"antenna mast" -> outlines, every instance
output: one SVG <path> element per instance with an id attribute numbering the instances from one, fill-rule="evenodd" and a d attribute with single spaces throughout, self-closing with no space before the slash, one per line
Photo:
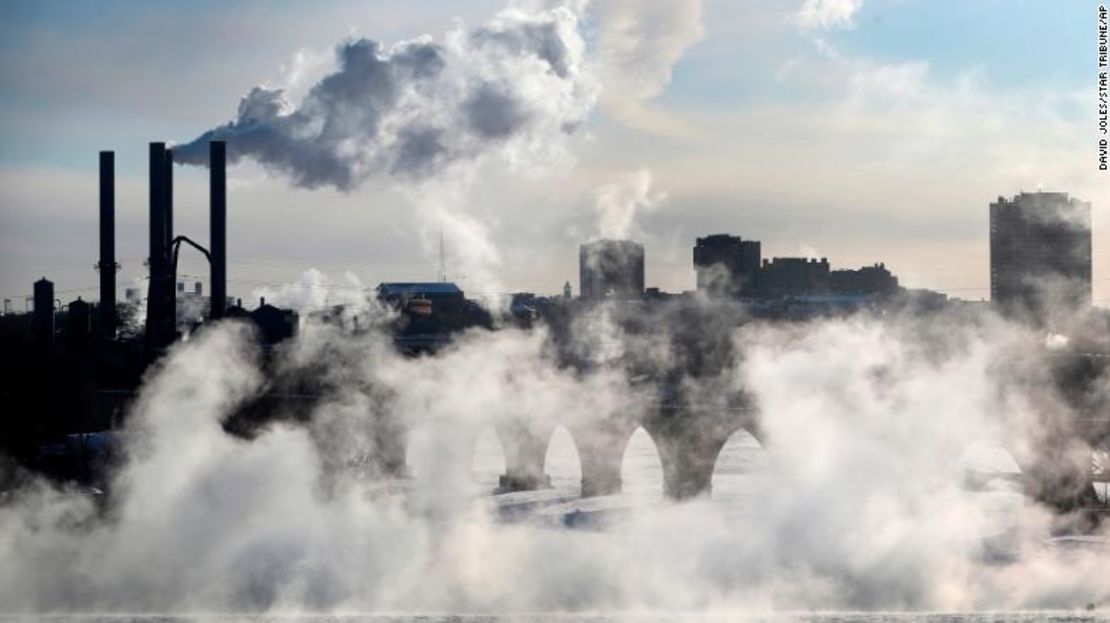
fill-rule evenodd
<path id="1" fill-rule="evenodd" d="M 439 256 L 438 279 L 439 282 L 443 283 L 447 281 L 445 262 L 445 260 L 443 232 L 441 228 L 439 239 Z"/>

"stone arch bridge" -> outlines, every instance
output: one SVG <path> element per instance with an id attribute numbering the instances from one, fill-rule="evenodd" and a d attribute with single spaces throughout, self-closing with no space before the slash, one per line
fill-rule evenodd
<path id="1" fill-rule="evenodd" d="M 718 455 L 730 436 L 744 430 L 765 446 L 768 442 L 761 420 L 774 415 L 761 413 L 753 398 L 743 393 L 715 397 L 710 401 L 686 399 L 677 389 L 645 382 L 639 401 L 608 413 L 560 421 L 516 415 L 490 422 L 504 453 L 506 469 L 500 480 L 502 490 L 531 490 L 546 487 L 549 481 L 544 471 L 548 446 L 556 428 L 566 428 L 574 442 L 581 466 L 581 495 L 585 497 L 615 494 L 622 490 L 621 469 L 626 446 L 637 429 L 642 427 L 654 441 L 662 466 L 665 496 L 678 501 L 708 494 Z M 1083 408 L 1071 408 L 1068 421 L 1057 422 L 1050 432 L 1022 450 L 1003 443 L 1021 468 L 1023 484 L 1029 495 L 1064 510 L 1090 506 L 1095 499 L 1091 467 L 1092 448 L 1110 449 L 1110 405 L 1101 399 Z M 398 477 L 405 476 L 409 430 L 396 422 L 379 422 L 373 431 L 377 453 L 373 460 L 380 474 Z M 273 393 L 262 397 L 247 409 L 268 415 L 284 408 L 307 414 L 322 395 Z M 463 431 L 459 443 L 473 447 L 478 434 L 488 426 L 484 423 L 469 431 Z M 1110 479 L 1110 465 L 1103 465 L 1103 478 Z M 120 402 L 120 396 L 102 396 Z M 1086 451 L 1086 459 L 1075 458 Z M 1094 356 L 1106 360 L 1107 355 Z"/>
<path id="2" fill-rule="evenodd" d="M 757 409 L 749 398 L 737 395 L 710 405 L 677 400 L 641 399 L 605 414 L 554 419 L 521 414 L 458 425 L 444 422 L 427 422 L 423 426 L 451 425 L 452 444 L 468 450 L 465 459 L 472 457 L 480 432 L 493 430 L 504 454 L 505 471 L 500 477 L 500 491 L 536 490 L 549 486 L 550 479 L 545 472 L 545 461 L 550 443 L 557 429 L 562 428 L 569 433 L 578 455 L 581 474 L 581 495 L 587 497 L 616 494 L 622 490 L 621 469 L 626 447 L 637 429 L 643 428 L 655 444 L 662 465 L 665 495 L 672 499 L 681 500 L 708 493 L 717 457 L 731 435 L 742 429 L 761 441 L 762 432 L 757 419 Z M 387 477 L 403 477 L 408 473 L 407 454 L 409 439 L 420 427 L 412 429 L 380 422 L 374 435 L 377 452 L 376 470 Z"/>
<path id="3" fill-rule="evenodd" d="M 588 497 L 621 493 L 621 469 L 626 447 L 637 429 L 642 427 L 656 445 L 662 467 L 664 495 L 675 501 L 710 494 L 713 473 L 722 448 L 733 434 L 744 430 L 764 446 L 768 444 L 757 403 L 750 396 L 736 394 L 715 403 L 685 401 L 674 397 L 641 401 L 629 409 L 595 417 L 560 421 L 514 416 L 479 425 L 461 434 L 460 444 L 473 448 L 480 431 L 492 428 L 503 450 L 506 471 L 500 477 L 500 489 L 507 492 L 547 488 L 550 480 L 545 471 L 545 462 L 550 441 L 558 427 L 566 429 L 573 441 L 581 467 L 581 496 Z M 1088 467 L 1092 448 L 1110 445 L 1110 413 L 1075 413 L 1070 421 L 1056 425 L 1051 434 L 1036 441 L 1042 445 L 1018 450 L 1018 444 L 1001 443 L 1022 469 L 1022 484 L 1029 495 L 1058 508 L 1068 510 L 1092 505 L 1093 485 Z M 382 466 L 388 475 L 402 476 L 406 469 L 405 432 L 396 429 L 378 442 L 386 457 Z M 1076 463 L 1073 451 L 1086 449 L 1088 459 Z"/>

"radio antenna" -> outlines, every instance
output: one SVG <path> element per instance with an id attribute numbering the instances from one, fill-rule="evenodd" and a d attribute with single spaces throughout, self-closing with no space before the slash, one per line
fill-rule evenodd
<path id="1" fill-rule="evenodd" d="M 439 282 L 443 283 L 447 281 L 445 261 L 444 243 L 443 232 L 441 227 L 439 239 L 439 257 L 438 280 Z"/>

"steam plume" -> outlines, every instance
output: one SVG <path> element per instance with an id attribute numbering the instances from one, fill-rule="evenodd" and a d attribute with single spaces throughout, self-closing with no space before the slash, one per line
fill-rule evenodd
<path id="1" fill-rule="evenodd" d="M 603 185 L 597 191 L 595 207 L 598 214 L 598 229 L 602 238 L 621 239 L 628 238 L 632 233 L 637 212 L 651 211 L 666 199 L 666 194 L 653 189 L 653 183 L 650 171 L 646 169 L 639 169 L 616 182 Z"/>
<path id="2" fill-rule="evenodd" d="M 1032 351 L 1026 330 L 995 318 L 858 318 L 793 325 L 752 324 L 724 332 L 708 306 L 702 322 L 690 323 L 688 314 L 647 318 L 651 332 L 621 331 L 617 308 L 606 319 L 574 325 L 571 341 L 593 351 L 591 373 L 579 375 L 557 364 L 544 330 L 471 333 L 434 357 L 402 358 L 392 350 L 388 333 L 310 323 L 275 355 L 278 374 L 320 378 L 321 400 L 304 425 L 272 425 L 249 440 L 229 435 L 222 426 L 237 404 L 261 390 L 265 376 L 249 330 L 230 320 L 178 345 L 147 380 L 128 422 L 128 458 L 113 478 L 113 505 L 100 511 L 85 497 L 38 484 L 13 492 L 0 509 L 0 605 L 14 612 L 332 612 L 739 611 L 787 609 L 905 609 L 962 610 L 1083 606 L 1108 603 L 1105 549 L 1061 552 L 1045 547 L 1046 511 L 1010 493 L 1000 517 L 983 511 L 981 497 L 962 489 L 955 460 L 966 443 L 1024 419 L 1030 429 L 1067 415 L 1050 408 L 1052 387 L 998 363 Z M 755 393 L 763 411 L 762 441 L 769 469 L 738 510 L 707 501 L 633 512 L 609 531 L 596 533 L 497 522 L 465 476 L 474 432 L 504 417 L 527 413 L 544 425 L 637 412 L 629 375 L 644 369 L 684 371 L 683 387 L 703 401 L 729 384 Z M 408 458 L 426 474 L 405 496 L 383 494 L 358 466 L 385 450 L 374 437 L 384 424 L 431 437 Z M 681 328 L 719 347 L 721 374 L 695 374 L 671 333 Z M 1019 552 L 1012 562 L 983 562 L 981 544 L 1001 534 Z"/>
<path id="3" fill-rule="evenodd" d="M 389 46 L 365 38 L 341 43 L 336 50 L 337 69 L 310 88 L 301 102 L 292 104 L 281 89 L 257 86 L 241 99 L 235 119 L 206 132 L 192 142 L 174 148 L 178 162 L 205 164 L 208 140 L 227 140 L 229 161 L 251 158 L 305 188 L 331 186 L 347 192 L 371 176 L 384 174 L 407 180 L 427 179 L 460 162 L 471 162 L 496 151 L 513 162 L 559 143 L 559 136 L 571 132 L 584 121 L 596 98 L 596 84 L 585 61 L 585 44 L 579 32 L 579 14 L 572 8 L 560 5 L 531 11 L 513 6 L 502 11 L 484 26 L 468 30 L 460 26 L 439 43 L 426 36 Z"/>

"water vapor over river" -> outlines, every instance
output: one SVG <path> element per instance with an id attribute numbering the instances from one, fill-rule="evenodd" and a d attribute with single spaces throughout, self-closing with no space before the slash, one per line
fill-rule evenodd
<path id="1" fill-rule="evenodd" d="M 746 388 L 758 400 L 768 473 L 746 501 L 730 506 L 707 500 L 643 508 L 599 531 L 500 522 L 468 475 L 475 436 L 486 424 L 523 412 L 558 423 L 643 408 L 629 370 L 687 364 L 666 337 L 619 331 L 612 312 L 575 326 L 578 354 L 597 363 L 588 374 L 559 365 L 547 331 L 475 331 L 435 357 L 401 358 L 378 329 L 354 334 L 337 326 L 310 323 L 265 366 L 246 326 L 228 321 L 182 343 L 149 375 L 128 422 L 128 458 L 113 477 L 111 503 L 99 511 L 88 498 L 32 481 L 0 507 L 0 603 L 6 611 L 208 612 L 217 611 L 318 612 L 496 612 L 598 610 L 994 609 L 1107 605 L 1106 550 L 1059 551 L 1045 546 L 1049 511 L 1011 495 L 1001 517 L 984 510 L 983 497 L 963 489 L 959 458 L 971 442 L 989 438 L 1020 445 L 1005 431 L 1030 431 L 1034 421 L 1051 417 L 1049 389 L 1027 383 L 1034 363 L 1014 365 L 1012 354 L 1036 337 L 997 319 L 843 319 L 774 327 L 751 323 L 721 335 L 726 362 L 718 374 L 686 377 L 690 392 Z M 220 424 L 276 376 L 312 375 L 325 391 L 306 423 L 274 423 L 246 438 L 229 434 Z M 409 460 L 427 467 L 407 494 L 385 486 L 376 467 L 382 426 L 424 435 L 430 442 L 414 445 Z M 1015 559 L 991 562 L 983 543 L 1002 534 Z M 380 312 L 366 308 L 360 325 L 381 321 Z"/>
<path id="2" fill-rule="evenodd" d="M 1104 544 L 1066 550 L 1047 543 L 1060 518 L 998 477 L 973 490 L 966 481 L 969 449 L 987 442 L 1051 483 L 1051 466 L 1082 467 L 1092 448 L 1053 441 L 1075 412 L 1051 373 L 1055 364 L 1044 335 L 986 312 L 876 313 L 801 322 L 757 322 L 734 301 L 712 302 L 699 294 L 647 301 L 590 303 L 558 299 L 553 316 L 524 331 L 491 309 L 493 330 L 472 329 L 435 354 L 405 357 L 393 347 L 393 313 L 379 308 L 353 276 L 344 281 L 345 300 L 324 300 L 327 277 L 310 271 L 299 284 L 262 293 L 273 303 L 331 312 L 326 320 L 304 313 L 296 336 L 263 353 L 253 327 L 237 319 L 208 324 L 178 343 L 148 373 L 124 421 L 124 456 L 109 476 L 109 496 L 92 496 L 23 474 L 20 486 L 0 499 L 0 613 L 302 613 L 749 612 L 844 609 L 957 611 L 1110 606 L 1110 556 Z M 352 190 L 373 177 L 387 179 L 412 200 L 425 242 L 445 240 L 469 292 L 498 292 L 495 222 L 471 210 L 470 196 L 486 169 L 512 174 L 549 166 L 568 154 L 566 138 L 587 122 L 600 96 L 598 74 L 609 78 L 606 109 L 632 127 L 662 123 L 651 103 L 670 79 L 671 67 L 702 35 L 700 2 L 609 2 L 599 4 L 596 37 L 602 72 L 590 60 L 587 2 L 514 2 L 480 27 L 457 26 L 440 43 L 426 36 L 390 45 L 359 38 L 338 45 L 335 67 L 295 103 L 276 87 L 256 87 L 243 98 L 233 119 L 174 149 L 176 163 L 205 164 L 208 140 L 226 140 L 230 160 L 252 159 L 299 187 Z M 613 511 L 599 527 L 573 528 L 567 514 L 538 513 L 521 521 L 505 521 L 494 497 L 471 478 L 475 441 L 489 428 L 569 436 L 580 454 L 627 445 L 664 393 L 702 409 L 727 409 L 738 395 L 756 406 L 747 427 L 762 446 L 762 469 L 743 496 L 726 501 L 706 495 L 678 503 L 643 504 L 618 494 L 600 502 Z M 598 236 L 623 238 L 637 232 L 635 216 L 664 200 L 645 169 L 603 185 L 597 193 Z M 1110 377 L 1104 368 L 1087 383 L 1085 403 L 1110 410 Z M 689 132 L 672 122 L 661 133 L 675 138 Z"/>

